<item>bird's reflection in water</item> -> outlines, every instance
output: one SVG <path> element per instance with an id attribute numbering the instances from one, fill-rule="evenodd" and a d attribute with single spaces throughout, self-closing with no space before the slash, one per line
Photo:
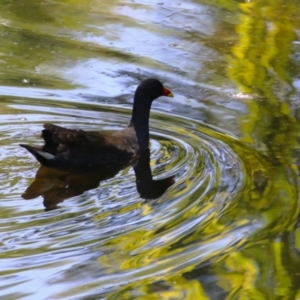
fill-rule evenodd
<path id="1" fill-rule="evenodd" d="M 26 190 L 22 196 L 26 200 L 35 198 L 39 196 L 43 197 L 46 210 L 56 209 L 58 204 L 68 198 L 80 195 L 86 191 L 99 187 L 99 182 L 113 177 L 128 165 L 119 166 L 109 167 L 82 171 L 76 170 L 60 170 L 41 166 L 37 172 L 34 181 Z M 148 199 L 155 199 L 161 196 L 174 182 L 174 175 L 160 180 L 153 180 L 150 165 L 150 153 L 149 149 L 147 149 L 141 153 L 135 165 L 133 166 L 136 177 L 136 186 L 141 198 Z"/>

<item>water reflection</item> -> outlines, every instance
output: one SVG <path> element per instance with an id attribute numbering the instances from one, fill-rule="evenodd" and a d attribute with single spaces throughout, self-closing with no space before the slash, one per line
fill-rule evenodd
<path id="1" fill-rule="evenodd" d="M 76 171 L 60 170 L 43 166 L 41 166 L 37 172 L 34 180 L 21 197 L 26 200 L 33 199 L 41 195 L 44 199 L 43 203 L 47 211 L 48 210 L 56 209 L 58 204 L 66 199 L 83 194 L 85 191 L 93 189 L 99 186 L 99 182 L 114 177 L 124 166 L 115 167 L 117 166 L 89 170 L 87 171 Z M 141 197 L 145 199 L 154 199 L 160 197 L 174 182 L 174 176 L 170 176 L 166 178 L 158 180 L 153 180 L 150 164 L 150 151 L 148 148 L 141 153 L 135 165 L 133 166 L 136 177 L 136 184 L 137 190 Z"/>
<path id="2" fill-rule="evenodd" d="M 4 3 L 0 14 L 1 68 L 1 94 L 13 97 L 1 97 L 1 192 L 1 296 L 14 299 L 30 298 L 99 299 L 263 299 L 300 299 L 299 261 L 300 241 L 299 208 L 299 49 L 300 7 L 295 1 L 206 1 L 97 1 L 8 1 Z M 84 124 L 90 129 L 122 127 L 128 120 L 122 108 L 131 105 L 133 90 L 139 80 L 157 74 L 178 96 L 173 103 L 158 102 L 153 106 L 161 112 L 153 112 L 151 167 L 155 176 L 179 174 L 175 184 L 155 202 L 142 201 L 135 191 L 133 168 L 122 169 L 114 178 L 101 181 L 101 200 L 90 191 L 65 203 L 62 208 L 45 213 L 41 212 L 39 200 L 21 201 L 20 196 L 34 176 L 27 154 L 23 154 L 17 145 L 23 139 L 34 142 L 33 133 L 38 133 L 40 124 L 51 121 L 67 122 L 75 127 Z M 80 102 L 99 102 L 102 107 L 90 107 L 88 113 Z M 72 108 L 57 115 L 51 114 L 64 106 Z M 137 189 L 142 190 L 144 180 L 137 182 Z M 114 110 L 115 114 L 107 116 L 102 113 Z M 231 96 L 243 91 L 243 98 Z M 202 124 L 216 125 L 215 130 Z M 151 177 L 151 173 L 143 172 L 145 177 Z"/>

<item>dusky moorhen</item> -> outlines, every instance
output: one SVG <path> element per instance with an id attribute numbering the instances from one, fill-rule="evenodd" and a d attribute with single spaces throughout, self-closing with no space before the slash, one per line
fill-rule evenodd
<path id="1" fill-rule="evenodd" d="M 37 147 L 21 144 L 19 145 L 26 149 L 44 166 L 63 169 L 70 168 L 92 168 L 97 166 L 123 164 L 129 163 L 139 152 L 144 150 L 148 147 L 149 139 L 149 117 L 152 101 L 161 96 L 173 97 L 171 91 L 163 86 L 161 82 L 157 79 L 149 78 L 140 83 L 135 92 L 131 121 L 127 127 L 120 131 L 108 132 L 99 132 L 67 129 L 53 124 L 44 124 L 44 129 L 41 136 L 45 142 L 43 146 Z"/>

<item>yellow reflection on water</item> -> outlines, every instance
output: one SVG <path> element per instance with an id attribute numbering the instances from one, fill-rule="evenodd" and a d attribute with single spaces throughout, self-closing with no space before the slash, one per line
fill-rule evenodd
<path id="1" fill-rule="evenodd" d="M 224 274 L 220 276 L 219 285 L 229 292 L 228 299 L 269 299 L 271 289 L 273 295 L 280 297 L 293 297 L 292 285 L 294 273 L 287 271 L 289 263 L 284 258 L 289 251 L 290 244 L 276 236 L 284 231 L 290 232 L 294 230 L 299 215 L 298 194 L 298 172 L 294 152 L 298 147 L 298 139 L 299 126 L 290 107 L 289 97 L 293 90 L 291 72 L 291 63 L 292 43 L 296 38 L 293 17 L 296 12 L 296 4 L 292 1 L 268 1 L 263 0 L 239 3 L 240 10 L 239 23 L 236 27 L 238 41 L 232 48 L 232 56 L 227 71 L 229 76 L 236 84 L 240 91 L 255 95 L 253 100 L 246 100 L 249 113 L 239 120 L 241 130 L 243 134 L 242 141 L 256 146 L 263 154 L 268 162 L 264 167 L 255 171 L 252 175 L 258 189 L 250 191 L 252 202 L 251 206 L 257 209 L 270 226 L 266 235 L 271 240 L 256 247 L 248 240 L 248 246 L 252 251 L 246 249 L 228 256 L 225 260 L 225 268 L 215 271 Z M 268 282 L 269 290 L 259 289 Z M 261 191 L 260 185 L 264 187 Z"/>
<path id="2" fill-rule="evenodd" d="M 235 27 L 239 38 L 237 43 L 232 49 L 233 58 L 232 58 L 228 72 L 229 77 L 234 80 L 239 87 L 244 92 L 257 92 L 268 98 L 269 96 L 271 102 L 274 97 L 272 93 L 272 89 L 279 80 L 290 86 L 291 80 L 287 68 L 290 62 L 291 46 L 296 37 L 295 30 L 292 23 L 293 15 L 296 11 L 295 4 L 290 1 L 283 2 L 281 1 L 268 1 L 262 0 L 239 4 L 242 12 L 239 19 L 239 24 Z"/>

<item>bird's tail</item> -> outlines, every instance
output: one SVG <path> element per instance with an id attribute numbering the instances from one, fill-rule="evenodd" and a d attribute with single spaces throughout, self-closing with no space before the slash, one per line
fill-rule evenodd
<path id="1" fill-rule="evenodd" d="M 24 148 L 30 152 L 42 165 L 47 166 L 49 165 L 49 161 L 56 159 L 54 155 L 44 151 L 41 149 L 37 147 L 33 147 L 28 145 L 22 144 L 19 145 Z"/>

